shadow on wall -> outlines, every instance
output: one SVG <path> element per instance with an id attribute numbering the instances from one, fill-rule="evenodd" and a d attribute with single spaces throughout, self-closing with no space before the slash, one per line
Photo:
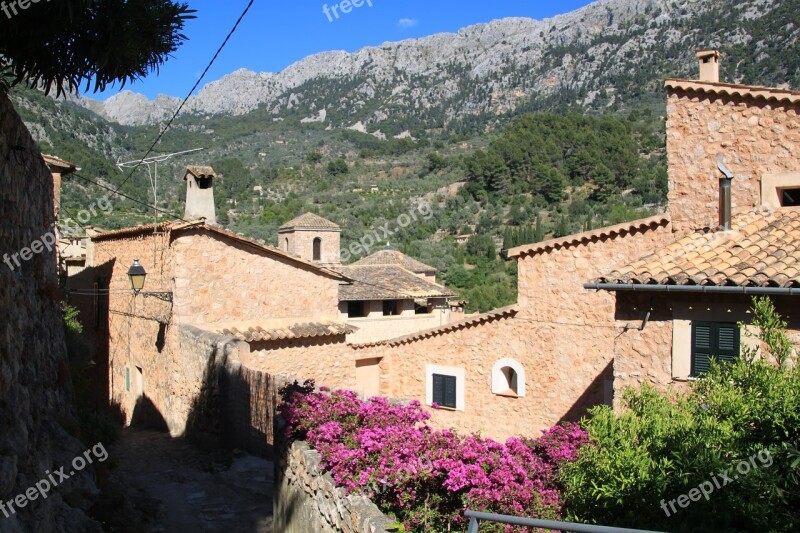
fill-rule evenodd
<path id="1" fill-rule="evenodd" d="M 271 459 L 275 451 L 275 425 L 278 406 L 280 402 L 279 388 L 292 381 L 282 376 L 274 376 L 244 367 L 237 361 L 232 361 L 220 345 L 216 345 L 208 358 L 200 393 L 193 401 L 187 420 L 184 437 L 205 449 L 224 448 L 237 448 L 251 454 Z"/>
<path id="2" fill-rule="evenodd" d="M 588 414 L 588 410 L 598 405 L 611 405 L 612 401 L 610 395 L 613 388 L 613 360 L 606 367 L 593 381 L 586 389 L 580 397 L 562 417 L 558 423 L 564 423 L 568 422 L 577 423 Z"/>
<path id="3" fill-rule="evenodd" d="M 161 413 L 152 401 L 146 395 L 142 395 L 136 402 L 131 419 L 131 427 L 156 431 L 161 432 L 168 432 L 168 426 L 166 421 Z"/>

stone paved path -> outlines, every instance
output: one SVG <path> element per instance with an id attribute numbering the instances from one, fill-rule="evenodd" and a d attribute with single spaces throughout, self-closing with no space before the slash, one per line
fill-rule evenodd
<path id="1" fill-rule="evenodd" d="M 193 533 L 222 531 L 248 533 L 272 533 L 272 507 L 273 463 L 241 453 L 221 452 L 211 453 L 203 452 L 181 439 L 173 439 L 167 434 L 126 428 L 121 438 L 110 451 L 106 498 L 99 513 L 104 517 L 106 531 L 129 533 L 187 532 Z"/>

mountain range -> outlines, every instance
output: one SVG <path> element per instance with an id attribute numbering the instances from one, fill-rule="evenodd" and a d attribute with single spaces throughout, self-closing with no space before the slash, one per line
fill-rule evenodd
<path id="1" fill-rule="evenodd" d="M 567 106 L 595 112 L 623 109 L 660 100 L 660 81 L 667 76 L 695 76 L 696 68 L 693 55 L 696 48 L 721 48 L 725 54 L 723 76 L 729 82 L 797 85 L 800 81 L 797 42 L 800 31 L 799 0 L 600 0 L 574 12 L 548 19 L 508 18 L 464 28 L 455 34 L 442 34 L 365 48 L 353 53 L 331 51 L 310 56 L 277 73 L 256 73 L 243 68 L 211 83 L 190 98 L 184 111 L 199 118 L 215 115 L 243 115 L 262 108 L 275 120 L 317 121 L 333 128 L 350 128 L 385 136 L 409 135 L 409 131 L 438 128 L 469 117 L 489 116 L 530 109 L 548 109 Z M 126 90 L 102 102 L 79 96 L 74 101 L 111 121 L 126 125 L 158 124 L 168 118 L 181 102 L 175 97 L 162 95 L 153 100 Z"/>

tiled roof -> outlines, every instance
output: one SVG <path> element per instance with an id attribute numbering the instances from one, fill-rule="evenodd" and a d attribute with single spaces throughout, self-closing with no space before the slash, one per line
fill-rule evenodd
<path id="1" fill-rule="evenodd" d="M 800 210 L 793 208 L 785 208 L 772 212 L 757 210 L 734 218 L 731 231 L 716 230 L 697 232 L 674 243 L 662 250 L 647 256 L 634 263 L 595 280 L 597 283 L 669 285 L 729 286 L 794 288 L 800 287 Z"/>
<path id="2" fill-rule="evenodd" d="M 354 266 L 397 265 L 413 273 L 422 274 L 435 273 L 436 269 L 415 259 L 395 250 L 382 250 L 373 254 L 363 258 L 351 265 Z"/>
<path id="3" fill-rule="evenodd" d="M 420 332 L 388 340 L 386 343 L 391 346 L 394 346 L 444 334 L 450 332 L 479 325 L 499 319 L 511 317 L 517 315 L 517 309 L 515 305 L 497 309 L 459 321 Z"/>
<path id="4" fill-rule="evenodd" d="M 306 213 L 281 226 L 279 230 L 299 229 L 334 230 L 338 230 L 341 228 L 338 225 L 330 221 L 312 213 Z"/>
<path id="5" fill-rule="evenodd" d="M 631 233 L 657 229 L 668 226 L 670 222 L 668 215 L 661 214 L 647 218 L 568 236 L 516 247 L 508 250 L 507 256 L 511 258 L 529 255 L 554 249 L 564 248 L 569 246 L 599 241 L 608 238 L 613 238 L 626 235 Z"/>
<path id="6" fill-rule="evenodd" d="M 206 166 L 191 165 L 186 167 L 187 172 L 198 178 L 212 177 L 216 177 L 216 173 L 212 167 Z"/>
<path id="7" fill-rule="evenodd" d="M 72 173 L 78 171 L 78 167 L 74 164 L 52 155 L 42 154 L 43 159 L 48 166 L 55 167 L 64 171 L 67 173 Z"/>
<path id="8" fill-rule="evenodd" d="M 395 265 L 378 265 L 356 266 L 337 267 L 337 270 L 354 281 L 351 285 L 341 285 L 339 291 L 339 301 L 383 300 L 412 299 L 419 298 L 448 297 L 455 294 L 443 286 L 430 282 L 403 268 Z"/>
<path id="9" fill-rule="evenodd" d="M 729 96 L 734 96 L 743 98 L 767 101 L 782 102 L 794 104 L 800 103 L 800 92 L 796 91 L 759 86 L 754 86 L 681 79 L 666 79 L 665 88 L 673 90 Z"/>
<path id="10" fill-rule="evenodd" d="M 345 281 L 350 281 L 347 277 L 336 271 L 323 267 L 316 263 L 294 256 L 274 247 L 263 244 L 251 239 L 208 224 L 203 219 L 192 222 L 165 222 L 122 229 L 114 231 L 110 231 L 91 237 L 92 242 L 99 242 L 124 238 L 155 231 L 170 232 L 175 233 L 180 231 L 194 228 L 211 232 L 249 246 L 273 256 L 280 257 L 295 264 L 304 266 L 332 278 Z"/>
<path id="11" fill-rule="evenodd" d="M 271 320 L 255 323 L 224 325 L 215 326 L 217 333 L 234 337 L 247 342 L 254 342 L 326 337 L 347 335 L 358 329 L 347 324 L 328 321 L 322 321 L 311 319 L 287 319 L 285 320 Z"/>

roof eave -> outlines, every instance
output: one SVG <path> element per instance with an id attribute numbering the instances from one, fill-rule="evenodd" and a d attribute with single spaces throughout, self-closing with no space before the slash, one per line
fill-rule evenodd
<path id="1" fill-rule="evenodd" d="M 718 294 L 761 295 L 786 296 L 800 296 L 800 287 L 773 287 L 737 286 L 691 285 L 665 285 L 643 284 L 609 283 L 590 282 L 583 285 L 586 290 L 603 290 L 611 292 L 620 292 L 624 291 L 637 292 L 697 293 Z"/>

